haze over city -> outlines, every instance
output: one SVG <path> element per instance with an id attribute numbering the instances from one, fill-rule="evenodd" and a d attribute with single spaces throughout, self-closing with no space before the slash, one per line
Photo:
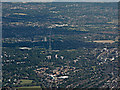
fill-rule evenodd
<path id="1" fill-rule="evenodd" d="M 119 0 L 59 0 L 61 1 L 57 0 L 0 0 L 3 2 L 119 2 Z"/>

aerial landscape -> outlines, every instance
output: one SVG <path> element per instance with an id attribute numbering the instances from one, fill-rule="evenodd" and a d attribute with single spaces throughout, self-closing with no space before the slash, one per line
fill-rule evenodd
<path id="1" fill-rule="evenodd" d="M 4 2 L 2 6 L 2 24 L 3 22 L 2 29 L 2 67 L 3 79 L 2 84 L 3 88 L 18 88 L 16 89 L 25 88 L 118 88 L 118 42 L 119 38 L 118 31 L 118 3 L 112 2 L 101 3 L 99 2 L 55 2 L 49 2 L 45 3 L 41 2 L 28 2 L 24 3 L 20 2 Z"/>

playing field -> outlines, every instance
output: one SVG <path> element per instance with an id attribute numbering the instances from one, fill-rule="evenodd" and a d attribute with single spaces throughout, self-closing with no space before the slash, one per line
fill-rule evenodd
<path id="1" fill-rule="evenodd" d="M 33 80 L 27 80 L 21 79 L 20 82 L 20 84 L 28 84 L 32 83 Z"/>

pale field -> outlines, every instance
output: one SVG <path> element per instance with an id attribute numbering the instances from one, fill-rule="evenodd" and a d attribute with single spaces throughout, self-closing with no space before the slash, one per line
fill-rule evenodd
<path id="1" fill-rule="evenodd" d="M 116 41 L 110 40 L 96 40 L 92 42 L 101 43 L 114 43 Z"/>

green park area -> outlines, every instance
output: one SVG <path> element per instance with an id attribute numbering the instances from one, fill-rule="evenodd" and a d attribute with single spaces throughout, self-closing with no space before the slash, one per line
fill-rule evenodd
<path id="1" fill-rule="evenodd" d="M 29 90 L 34 90 L 32 89 L 37 90 L 41 90 L 43 89 L 39 86 L 28 86 L 24 87 L 17 87 L 18 90 L 24 90 L 28 89 Z"/>
<path id="2" fill-rule="evenodd" d="M 21 79 L 20 82 L 20 84 L 28 84 L 32 83 L 33 80 L 27 80 Z"/>

